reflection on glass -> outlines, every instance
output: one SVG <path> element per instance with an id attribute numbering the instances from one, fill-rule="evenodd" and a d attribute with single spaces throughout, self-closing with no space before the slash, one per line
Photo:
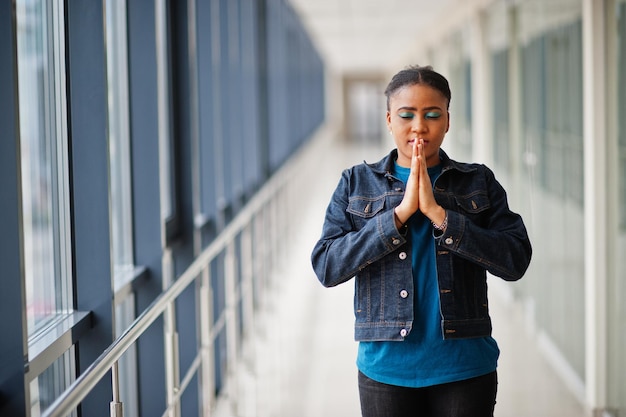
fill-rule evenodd
<path id="1" fill-rule="evenodd" d="M 23 231 L 23 250 L 28 326 L 29 336 L 70 308 L 71 293 L 68 208 L 67 185 L 67 157 L 66 146 L 64 61 L 62 7 L 61 2 L 35 1 L 16 2 L 19 87 L 19 98 Z"/>

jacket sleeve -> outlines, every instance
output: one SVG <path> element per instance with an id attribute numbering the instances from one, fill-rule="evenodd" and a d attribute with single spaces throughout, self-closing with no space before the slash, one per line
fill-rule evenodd
<path id="1" fill-rule="evenodd" d="M 459 256 L 481 266 L 494 275 L 509 281 L 521 279 L 528 267 L 531 259 L 532 249 L 526 228 L 520 215 L 510 211 L 505 190 L 495 178 L 491 170 L 483 166 L 483 170 L 489 202 L 488 219 L 482 227 L 473 222 L 461 209 L 457 208 L 447 210 L 448 218 L 448 224 L 444 233 L 437 237 L 437 245 L 439 250 L 446 249 Z"/>
<path id="2" fill-rule="evenodd" d="M 361 229 L 355 230 L 351 217 L 348 211 L 350 186 L 350 170 L 345 170 L 327 208 L 321 237 L 314 246 L 311 257 L 312 266 L 320 282 L 327 287 L 335 286 L 349 280 L 357 274 L 360 270 L 398 248 L 407 241 L 405 237 L 396 229 L 392 208 L 385 207 L 368 221 Z"/>

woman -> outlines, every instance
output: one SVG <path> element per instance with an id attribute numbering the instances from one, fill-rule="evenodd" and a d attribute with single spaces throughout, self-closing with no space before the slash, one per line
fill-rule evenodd
<path id="1" fill-rule="evenodd" d="M 314 247 L 311 263 L 323 286 L 332 287 L 355 277 L 355 337 L 359 342 L 357 361 L 362 417 L 430 416 L 434 417 L 493 416 L 497 387 L 496 369 L 499 349 L 491 334 L 491 321 L 488 313 L 486 271 L 509 281 L 520 279 L 528 267 L 531 256 L 531 245 L 521 217 L 509 209 L 505 191 L 485 165 L 460 163 L 450 159 L 440 147 L 448 130 L 451 93 L 446 79 L 430 67 L 415 66 L 401 71 L 393 77 L 385 92 L 387 99 L 387 125 L 397 147 L 375 164 L 364 163 L 345 170 L 328 206 L 321 238 Z"/>

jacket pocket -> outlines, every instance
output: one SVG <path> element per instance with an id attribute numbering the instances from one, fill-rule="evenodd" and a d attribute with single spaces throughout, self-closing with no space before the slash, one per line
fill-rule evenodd
<path id="1" fill-rule="evenodd" d="M 360 229 L 366 222 L 374 217 L 383 210 L 385 203 L 385 196 L 382 196 L 374 198 L 357 196 L 349 198 L 348 206 L 346 211 L 352 215 L 353 221 L 357 229 Z"/>
<path id="2" fill-rule="evenodd" d="M 471 215 L 476 214 L 482 213 L 490 208 L 490 201 L 486 192 L 482 191 L 477 191 L 468 195 L 460 196 L 455 196 L 456 203 L 461 211 Z"/>

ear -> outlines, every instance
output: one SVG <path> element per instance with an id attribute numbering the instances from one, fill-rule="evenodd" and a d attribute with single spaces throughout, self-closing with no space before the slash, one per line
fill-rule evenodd
<path id="1" fill-rule="evenodd" d="M 446 134 L 449 130 L 450 124 L 450 113 L 448 110 L 447 114 L 448 113 L 447 125 L 446 130 Z"/>
<path id="2" fill-rule="evenodd" d="M 386 123 L 389 130 L 390 132 L 391 130 L 391 115 L 389 111 L 387 111 L 386 114 Z"/>

